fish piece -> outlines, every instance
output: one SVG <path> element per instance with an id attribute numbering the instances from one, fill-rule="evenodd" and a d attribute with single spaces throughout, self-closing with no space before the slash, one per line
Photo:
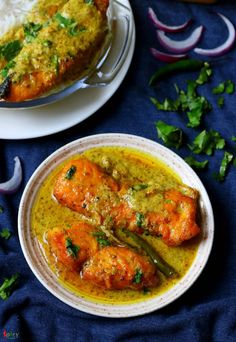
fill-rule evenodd
<path id="1" fill-rule="evenodd" d="M 181 192 L 176 190 L 169 190 L 164 193 L 163 213 L 156 213 L 152 212 L 147 214 L 147 228 L 149 232 L 153 235 L 161 236 L 163 241 L 170 246 L 177 246 L 190 239 L 196 236 L 200 233 L 200 228 L 196 222 L 197 208 L 198 204 L 197 201 L 197 197 L 193 198 L 185 195 Z"/>
<path id="2" fill-rule="evenodd" d="M 47 233 L 47 240 L 51 253 L 50 253 L 54 258 L 54 262 L 59 270 L 65 267 L 69 270 L 76 272 L 80 271 L 85 261 L 87 260 L 98 251 L 98 244 L 96 239 L 93 234 L 97 230 L 92 226 L 82 222 L 80 223 L 74 224 L 70 227 L 55 227 Z"/>
<path id="3" fill-rule="evenodd" d="M 123 247 L 105 247 L 99 251 L 93 256 L 90 258 L 83 268 L 82 273 L 83 279 L 93 282 L 95 285 L 108 290 L 120 290 L 128 288 L 137 290 L 146 287 L 151 287 L 156 286 L 159 280 L 156 271 L 155 266 L 151 263 L 147 257 L 139 254 L 130 249 Z"/>
<path id="4" fill-rule="evenodd" d="M 63 205 L 82 214 L 86 217 L 96 217 L 96 223 L 100 224 L 104 223 L 107 216 L 111 218 L 114 227 L 122 228 L 126 228 L 137 233 L 142 233 L 146 231 L 153 235 L 162 237 L 162 239 L 168 246 L 176 246 L 186 241 L 199 234 L 200 229 L 196 221 L 197 217 L 198 199 L 198 192 L 194 189 L 190 188 L 185 185 L 176 190 L 161 191 L 162 201 L 162 209 L 158 211 L 137 212 L 130 203 L 130 197 L 126 196 L 126 192 L 130 188 L 126 185 L 119 184 L 101 168 L 97 165 L 84 158 L 76 160 L 72 161 L 65 166 L 57 178 L 54 189 L 54 195 L 59 202 Z M 71 179 L 67 179 L 66 175 L 72 166 L 77 169 Z"/>
<path id="5" fill-rule="evenodd" d="M 58 175 L 55 184 L 53 193 L 55 197 L 60 204 L 80 213 L 87 217 L 91 217 L 95 215 L 97 220 L 97 224 L 100 224 L 110 211 L 113 203 L 118 201 L 118 197 L 117 192 L 119 187 L 115 180 L 104 172 L 99 166 L 84 158 L 79 158 L 81 159 L 73 160 L 66 164 L 62 170 Z"/>
<path id="6" fill-rule="evenodd" d="M 15 102 L 22 101 L 40 96 L 49 91 L 57 85 L 68 80 L 72 81 L 84 75 L 90 66 L 97 57 L 103 46 L 107 38 L 108 27 L 106 13 L 109 4 L 109 0 L 95 0 L 94 3 L 87 3 L 83 0 L 68 0 L 64 6 L 57 11 L 57 7 L 51 7 L 49 15 L 53 17 L 39 30 L 36 38 L 24 45 L 20 52 L 14 59 L 12 65 L 9 69 L 8 74 L 12 76 L 9 91 L 4 98 L 8 101 Z"/>

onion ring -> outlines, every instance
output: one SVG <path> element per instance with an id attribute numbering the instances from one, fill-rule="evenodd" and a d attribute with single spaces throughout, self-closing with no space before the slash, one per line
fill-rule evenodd
<path id="1" fill-rule="evenodd" d="M 20 185 L 22 181 L 22 170 L 21 163 L 19 157 L 16 156 L 14 159 L 15 162 L 13 176 L 7 181 L 3 183 L 0 183 L 0 193 L 5 194 L 11 194 L 16 192 L 20 186 Z"/>
<path id="2" fill-rule="evenodd" d="M 235 42 L 236 36 L 235 28 L 231 21 L 226 17 L 220 13 L 216 13 L 217 15 L 221 17 L 221 18 L 225 23 L 227 27 L 228 31 L 228 37 L 226 41 L 221 45 L 217 47 L 212 49 L 208 49 L 196 48 L 194 50 L 195 53 L 206 56 L 213 57 L 217 57 L 222 55 L 230 50 L 233 46 Z"/>
<path id="3" fill-rule="evenodd" d="M 166 36 L 164 31 L 158 30 L 157 31 L 157 36 L 158 40 L 163 47 L 170 51 L 174 53 L 184 53 L 190 50 L 197 45 L 197 44 L 201 38 L 204 28 L 202 25 L 198 27 L 197 27 L 187 39 L 180 41 L 173 40 Z"/>
<path id="4" fill-rule="evenodd" d="M 175 62 L 180 60 L 188 58 L 187 57 L 187 55 L 185 54 L 174 55 L 165 53 L 158 50 L 154 48 L 150 48 L 150 51 L 153 57 L 158 60 L 169 63 Z"/>
<path id="5" fill-rule="evenodd" d="M 161 22 L 157 17 L 154 11 L 150 6 L 148 9 L 148 16 L 151 21 L 155 27 L 165 32 L 172 33 L 181 32 L 191 24 L 193 20 L 191 19 L 190 19 L 181 25 L 177 26 L 169 26 Z"/>

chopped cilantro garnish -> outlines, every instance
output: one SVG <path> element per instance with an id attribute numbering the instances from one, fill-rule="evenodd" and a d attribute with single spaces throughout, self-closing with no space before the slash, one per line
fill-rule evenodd
<path id="1" fill-rule="evenodd" d="M 228 94 L 233 94 L 235 89 L 235 85 L 234 84 L 231 80 L 227 80 L 227 81 L 221 83 L 216 87 L 212 89 L 212 93 L 215 94 L 223 94 L 225 92 Z"/>
<path id="2" fill-rule="evenodd" d="M 217 87 L 216 87 L 212 89 L 212 93 L 215 94 L 223 94 L 225 90 L 225 82 L 220 83 Z"/>
<path id="3" fill-rule="evenodd" d="M 140 283 L 142 280 L 143 274 L 142 270 L 138 269 L 137 268 L 135 275 L 133 279 L 133 283 L 137 284 L 141 284 Z"/>
<path id="4" fill-rule="evenodd" d="M 18 54 L 22 48 L 22 45 L 20 41 L 19 40 L 15 40 L 0 46 L 0 57 L 2 57 L 8 62 L 15 58 Z"/>
<path id="5" fill-rule="evenodd" d="M 68 33 L 72 36 L 76 36 L 78 33 L 86 31 L 86 28 L 84 27 L 79 28 L 78 25 L 78 23 L 73 19 L 62 16 L 62 14 L 58 13 L 55 16 L 55 18 L 59 25 L 59 27 L 67 29 Z"/>
<path id="6" fill-rule="evenodd" d="M 19 276 L 19 274 L 15 274 L 10 278 L 5 278 L 4 281 L 0 287 L 0 297 L 4 300 L 6 300 L 11 294 L 18 280 Z"/>
<path id="7" fill-rule="evenodd" d="M 166 123 L 162 121 L 158 121 L 156 124 L 157 131 L 158 133 L 158 137 L 163 140 L 163 141 L 167 146 L 179 148 L 182 144 L 183 137 L 183 133 L 182 130 L 174 126 L 166 124 Z"/>
<path id="8" fill-rule="evenodd" d="M 85 3 L 90 5 L 94 4 L 94 0 L 84 0 Z"/>
<path id="9" fill-rule="evenodd" d="M 55 72 L 58 76 L 59 72 L 59 57 L 57 55 L 53 55 L 51 59 L 52 63 L 53 67 L 54 65 Z"/>
<path id="10" fill-rule="evenodd" d="M 97 241 L 101 247 L 103 247 L 110 246 L 111 244 L 109 240 L 107 238 L 105 233 L 101 232 L 93 232 L 93 236 L 95 236 Z"/>
<path id="11" fill-rule="evenodd" d="M 65 178 L 69 180 L 72 178 L 76 171 L 76 167 L 72 165 L 68 170 L 66 173 Z"/>
<path id="12" fill-rule="evenodd" d="M 1 70 L 1 74 L 3 78 L 6 78 L 8 75 L 10 69 L 14 67 L 16 63 L 15 62 L 13 59 L 12 61 L 8 62 L 5 67 Z"/>
<path id="13" fill-rule="evenodd" d="M 165 99 L 163 103 L 161 103 L 155 98 L 151 97 L 150 99 L 152 103 L 156 106 L 157 109 L 165 111 L 178 111 L 179 106 L 179 102 L 178 101 L 174 101 L 170 99 Z"/>
<path id="14" fill-rule="evenodd" d="M 224 181 L 226 175 L 227 169 L 228 171 L 229 166 L 232 161 L 234 157 L 233 154 L 230 153 L 226 151 L 224 152 L 224 156 L 221 163 L 219 173 L 215 175 L 216 179 L 221 182 Z"/>
<path id="15" fill-rule="evenodd" d="M 212 70 L 209 64 L 206 62 L 200 71 L 200 73 L 197 80 L 196 81 L 197 84 L 201 85 L 207 82 L 209 78 L 212 74 Z"/>
<path id="16" fill-rule="evenodd" d="M 70 238 L 66 238 L 66 248 L 68 255 L 74 257 L 72 258 L 76 258 L 78 253 L 80 249 L 80 247 L 76 245 L 73 244 L 71 239 Z"/>
<path id="17" fill-rule="evenodd" d="M 33 41 L 37 36 L 40 30 L 42 29 L 43 25 L 39 24 L 36 24 L 32 22 L 30 22 L 28 23 L 23 25 L 25 38 L 26 42 L 29 43 Z"/>
<path id="18" fill-rule="evenodd" d="M 206 167 L 208 164 L 208 160 L 202 161 L 203 162 L 198 161 L 194 158 L 191 156 L 187 157 L 186 156 L 185 161 L 192 167 L 198 169 L 202 169 L 206 168 Z"/>
<path id="19" fill-rule="evenodd" d="M 235 90 L 235 85 L 231 80 L 227 80 L 225 83 L 225 92 L 228 94 L 233 94 Z"/>
<path id="20" fill-rule="evenodd" d="M 11 234 L 11 233 L 7 228 L 3 228 L 5 229 L 2 229 L 2 231 L 0 231 L 0 237 L 1 237 L 7 240 L 10 238 Z"/>
<path id="21" fill-rule="evenodd" d="M 221 95 L 217 100 L 217 104 L 219 108 L 222 108 L 224 105 L 224 99 Z"/>
<path id="22" fill-rule="evenodd" d="M 136 221 L 137 227 L 142 228 L 144 226 L 144 222 L 145 218 L 143 214 L 138 212 L 136 214 Z"/>
<path id="23" fill-rule="evenodd" d="M 236 136 L 232 136 L 231 139 L 232 141 L 236 142 Z"/>
<path id="24" fill-rule="evenodd" d="M 225 145 L 225 141 L 217 131 L 211 130 L 208 132 L 204 130 L 195 138 L 191 146 L 188 147 L 192 150 L 195 154 L 204 153 L 208 155 L 212 155 L 215 149 L 223 149 Z"/>

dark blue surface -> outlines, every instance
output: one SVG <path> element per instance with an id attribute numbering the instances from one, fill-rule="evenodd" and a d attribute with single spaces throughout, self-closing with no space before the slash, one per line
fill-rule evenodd
<path id="1" fill-rule="evenodd" d="M 164 341 L 236 341 L 236 193 L 236 168 L 232 167 L 225 182 L 219 185 L 214 179 L 211 174 L 218 169 L 223 154 L 220 150 L 210 160 L 209 170 L 198 173 L 210 196 L 215 216 L 215 238 L 212 252 L 206 268 L 194 285 L 179 299 L 165 308 L 142 317 L 123 319 L 109 319 L 96 317 L 71 308 L 54 297 L 40 284 L 29 268 L 22 254 L 17 234 L 17 214 L 19 202 L 25 185 L 35 169 L 50 154 L 63 145 L 81 137 L 97 133 L 118 132 L 135 134 L 158 141 L 154 122 L 160 119 L 183 128 L 190 142 L 198 132 L 186 127 L 186 117 L 182 115 L 158 112 L 150 102 L 148 97 L 155 94 L 147 85 L 149 76 L 163 63 L 156 62 L 149 54 L 149 46 L 158 47 L 154 30 L 147 18 L 147 7 L 151 6 L 160 13 L 162 20 L 171 24 L 180 23 L 190 17 L 195 18 L 195 27 L 200 23 L 205 24 L 206 30 L 201 45 L 206 47 L 215 46 L 225 40 L 226 32 L 222 23 L 210 10 L 216 10 L 228 16 L 236 24 L 236 3 L 224 1 L 217 5 L 209 6 L 193 5 L 164 0 L 143 1 L 133 0 L 132 4 L 137 30 L 137 40 L 135 52 L 131 67 L 123 83 L 111 100 L 89 119 L 69 130 L 48 137 L 22 141 L 0 141 L 0 179 L 3 181 L 11 176 L 14 156 L 18 155 L 24 163 L 24 183 L 16 195 L 0 196 L 0 204 L 6 209 L 0 216 L 0 228 L 8 227 L 14 234 L 9 241 L 1 240 L 0 263 L 0 281 L 16 272 L 20 273 L 20 281 L 16 290 L 7 301 L 0 300 L 0 340 L 7 340 L 3 335 L 4 330 L 18 334 L 18 340 L 29 341 Z M 211 94 L 211 88 L 227 78 L 236 82 L 236 48 L 227 55 L 226 61 L 215 64 L 213 78 L 210 84 L 202 87 L 202 91 L 213 105 L 213 109 L 204 120 L 204 127 L 218 130 L 229 142 L 228 148 L 235 151 L 236 143 L 230 142 L 231 135 L 236 135 L 236 95 L 225 95 L 226 101 L 223 111 L 216 106 L 216 97 Z M 173 78 L 161 83 L 157 93 L 161 99 L 168 94 L 174 96 L 173 81 L 183 85 L 187 78 L 195 77 L 196 73 Z M 186 147 L 176 152 L 184 158 L 189 153 Z"/>

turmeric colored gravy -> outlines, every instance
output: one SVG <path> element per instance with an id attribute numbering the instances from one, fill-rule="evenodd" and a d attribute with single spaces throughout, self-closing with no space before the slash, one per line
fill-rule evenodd
<path id="1" fill-rule="evenodd" d="M 157 287 L 138 291 L 136 290 L 104 290 L 82 279 L 79 273 L 72 272 L 65 269 L 58 269 L 47 242 L 46 235 L 48 231 L 57 226 L 66 226 L 79 221 L 89 221 L 79 214 L 59 204 L 52 196 L 55 180 L 58 173 L 68 161 L 67 159 L 63 164 L 59 165 L 45 180 L 40 188 L 32 210 L 31 219 L 33 233 L 37 238 L 43 250 L 49 266 L 57 275 L 59 280 L 63 286 L 80 296 L 93 301 L 103 303 L 122 304 L 142 301 L 161 294 L 175 285 L 186 273 L 190 267 L 196 255 L 198 247 L 200 241 L 200 237 L 195 238 L 177 247 L 168 247 L 160 238 L 142 235 L 178 273 L 178 278 L 167 278 L 159 272 L 160 281 Z M 105 170 L 120 181 L 127 181 L 139 183 L 144 183 L 157 186 L 162 190 L 174 189 L 181 185 L 181 181 L 175 173 L 163 163 L 151 156 L 130 148 L 112 147 L 101 147 L 88 150 L 82 154 L 69 159 L 76 159 L 82 156 L 99 165 Z M 132 205 L 136 206 L 137 210 L 145 210 L 147 203 L 140 193 L 139 197 L 134 199 Z M 152 207 L 159 205 L 158 197 L 153 196 L 153 202 L 147 204 Z"/>

